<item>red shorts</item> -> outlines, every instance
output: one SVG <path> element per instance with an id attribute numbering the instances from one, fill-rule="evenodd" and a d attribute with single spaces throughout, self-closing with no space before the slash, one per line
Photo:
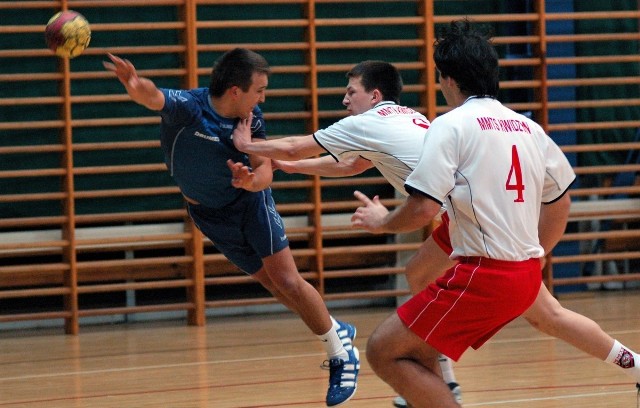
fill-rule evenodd
<path id="1" fill-rule="evenodd" d="M 457 361 L 468 347 L 479 348 L 505 325 L 526 311 L 536 298 L 540 289 L 541 281 L 540 259 L 534 259 L 518 262 L 501 261 L 485 258 L 471 257 L 460 259 L 458 264 L 448 270 L 445 274 L 398 308 L 397 313 L 406 326 L 441 353 Z"/>
<path id="2" fill-rule="evenodd" d="M 448 215 L 445 211 L 441 216 L 441 222 L 433 231 L 431 235 L 436 243 L 446 254 L 450 255 L 454 251 L 451 245 L 450 238 L 448 229 L 449 221 Z"/>

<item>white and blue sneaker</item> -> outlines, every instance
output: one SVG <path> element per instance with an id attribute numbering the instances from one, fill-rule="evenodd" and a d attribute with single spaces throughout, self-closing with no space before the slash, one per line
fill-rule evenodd
<path id="1" fill-rule="evenodd" d="M 458 404 L 462 404 L 462 400 L 461 389 L 458 383 L 453 382 L 451 383 L 447 383 L 455 399 Z M 399 408 L 412 408 L 402 396 L 398 396 L 394 398 L 393 403 L 394 407 Z"/>
<path id="2" fill-rule="evenodd" d="M 336 330 L 338 335 L 342 342 L 345 347 L 354 341 L 356 337 L 357 331 L 355 326 L 348 323 L 337 320 L 336 321 L 340 327 Z"/>
<path id="3" fill-rule="evenodd" d="M 345 361 L 341 359 L 331 359 L 324 362 L 322 367 L 330 370 L 329 383 L 326 398 L 326 405 L 330 407 L 337 406 L 346 402 L 354 395 L 357 387 L 357 378 L 360 367 L 359 352 L 357 348 L 351 344 L 349 337 L 350 348 L 346 348 L 349 355 L 349 360 Z"/>

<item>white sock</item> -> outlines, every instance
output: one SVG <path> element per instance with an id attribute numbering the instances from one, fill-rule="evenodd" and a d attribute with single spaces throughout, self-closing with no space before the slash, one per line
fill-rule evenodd
<path id="1" fill-rule="evenodd" d="M 615 340 L 612 348 L 604 362 L 612 363 L 623 369 L 624 372 L 634 378 L 638 384 L 640 381 L 640 355 L 627 348 L 619 342 Z"/>
<path id="2" fill-rule="evenodd" d="M 444 355 L 440 354 L 438 358 L 443 377 L 444 382 L 448 384 L 451 383 L 457 383 L 453 369 L 452 363 L 451 359 Z"/>
<path id="3" fill-rule="evenodd" d="M 345 361 L 349 361 L 349 356 L 341 341 L 335 328 L 333 326 L 328 332 L 322 335 L 316 335 L 321 341 L 324 347 L 326 352 L 329 359 L 335 359 L 339 358 Z"/>
<path id="4" fill-rule="evenodd" d="M 334 331 L 335 330 L 337 330 L 341 327 L 340 326 L 334 317 L 330 315 L 330 318 L 332 322 Z"/>

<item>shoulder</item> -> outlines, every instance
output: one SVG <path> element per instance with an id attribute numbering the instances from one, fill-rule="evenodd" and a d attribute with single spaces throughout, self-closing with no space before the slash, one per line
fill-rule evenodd
<path id="1" fill-rule="evenodd" d="M 362 118 L 361 117 L 363 114 L 359 115 L 353 115 L 347 116 L 341 119 L 327 127 L 316 132 L 317 133 L 321 133 L 338 134 L 346 132 L 358 126 L 357 124 L 361 122 Z"/>
<path id="2" fill-rule="evenodd" d="M 458 107 L 440 115 L 435 118 L 431 121 L 431 125 L 430 129 L 431 131 L 434 127 L 449 126 L 455 125 L 461 123 L 462 119 L 466 117 L 468 114 L 461 110 L 461 107 Z"/>
<path id="3" fill-rule="evenodd" d="M 264 121 L 263 114 L 262 110 L 256 105 L 253 109 L 252 112 L 252 114 L 255 122 L 257 120 L 261 121 Z"/>
<path id="4" fill-rule="evenodd" d="M 252 111 L 253 119 L 252 117 L 251 129 L 252 137 L 257 138 L 266 139 L 266 123 L 263 117 L 262 111 L 256 105 Z"/>
<path id="5" fill-rule="evenodd" d="M 178 103 L 184 103 L 198 99 L 199 95 L 195 90 L 172 89 L 164 88 L 159 88 L 161 92 L 165 95 L 165 99 L 171 102 Z"/>

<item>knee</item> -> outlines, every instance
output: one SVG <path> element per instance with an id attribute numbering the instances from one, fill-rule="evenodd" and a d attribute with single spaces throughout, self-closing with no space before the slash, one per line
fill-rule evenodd
<path id="1" fill-rule="evenodd" d="M 298 297 L 303 285 L 306 283 L 299 274 L 294 274 L 288 274 L 284 275 L 278 276 L 272 279 L 272 283 L 277 291 L 284 294 L 288 297 L 292 298 L 296 298 Z"/>
<path id="2" fill-rule="evenodd" d="M 252 276 L 254 280 L 258 281 L 261 285 L 275 296 L 277 297 L 286 294 L 290 294 L 292 290 L 294 283 L 292 279 L 288 279 L 287 277 L 279 276 L 273 277 L 271 273 L 270 275 L 264 268 L 257 273 Z"/>
<path id="3" fill-rule="evenodd" d="M 524 316 L 528 323 L 538 330 L 542 332 L 553 336 L 556 332 L 558 327 L 561 325 L 562 313 L 562 307 L 558 304 L 556 305 L 546 305 L 549 307 L 544 307 L 536 308 L 528 313 Z"/>
<path id="4" fill-rule="evenodd" d="M 525 317 L 525 319 L 531 326 L 537 330 L 542 331 L 544 331 L 540 321 L 538 320 L 534 317 Z"/>
<path id="5" fill-rule="evenodd" d="M 366 351 L 367 361 L 374 372 L 379 375 L 381 371 L 386 367 L 388 367 L 388 359 L 390 358 L 388 354 L 390 347 L 383 331 L 377 328 L 370 336 L 367 343 Z"/>
<path id="6" fill-rule="evenodd" d="M 304 279 L 299 274 L 296 270 L 290 271 L 286 269 L 272 270 L 265 268 L 260 272 L 262 273 L 254 275 L 254 276 L 265 288 L 272 292 L 276 292 L 284 294 L 288 297 L 295 296 L 296 293 L 301 290 L 301 285 L 305 283 Z"/>

